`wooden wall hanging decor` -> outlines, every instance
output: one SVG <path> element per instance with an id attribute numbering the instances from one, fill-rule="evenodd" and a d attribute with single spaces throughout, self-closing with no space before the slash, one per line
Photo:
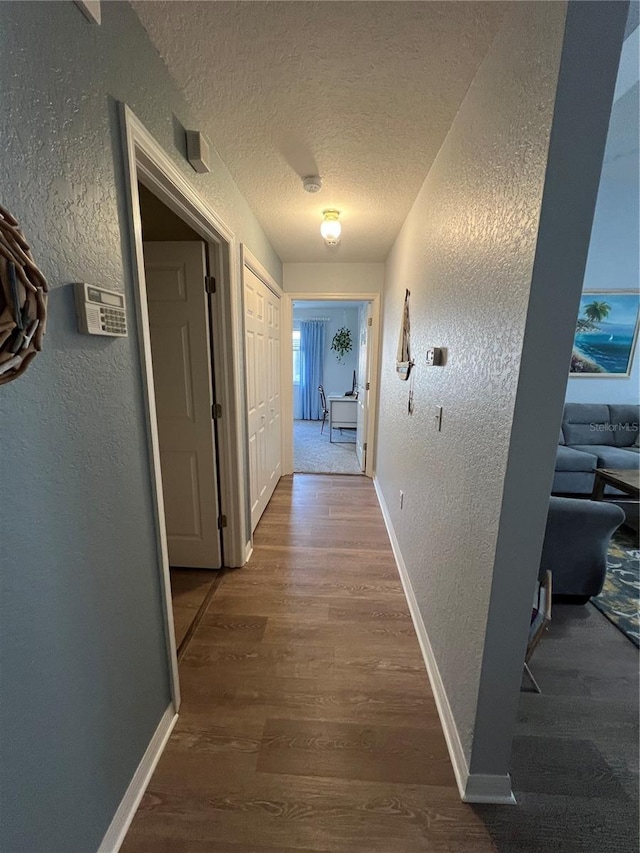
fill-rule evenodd
<path id="1" fill-rule="evenodd" d="M 399 379 L 406 381 L 409 377 L 412 368 L 414 364 L 411 358 L 410 347 L 410 315 L 409 311 L 410 291 L 406 288 L 403 309 L 396 361 L 396 371 Z"/>
<path id="2" fill-rule="evenodd" d="M 46 324 L 46 309 L 48 286 L 45 278 L 34 261 L 30 248 L 17 220 L 0 204 L 0 386 L 22 375 L 41 347 Z"/>

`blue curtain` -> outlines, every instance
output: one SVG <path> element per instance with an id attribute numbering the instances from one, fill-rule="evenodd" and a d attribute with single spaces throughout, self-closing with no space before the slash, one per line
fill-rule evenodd
<path id="1" fill-rule="evenodd" d="M 300 406 L 302 419 L 319 420 L 322 416 L 318 386 L 323 383 L 323 370 L 325 339 L 325 322 L 320 320 L 307 320 L 300 323 Z"/>

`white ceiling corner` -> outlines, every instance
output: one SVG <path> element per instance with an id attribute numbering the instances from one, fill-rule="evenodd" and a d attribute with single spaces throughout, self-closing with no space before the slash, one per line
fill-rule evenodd
<path id="1" fill-rule="evenodd" d="M 493 2 L 372 2 L 367 0 L 268 2 L 133 2 L 134 8 L 174 78 L 197 113 L 210 119 L 201 129 L 212 142 L 284 262 L 371 262 L 384 261 L 498 28 L 506 4 Z M 319 233 L 322 209 L 335 206 L 342 212 L 343 238 L 338 248 L 325 247 Z M 323 190 L 313 195 L 303 192 L 301 176 L 316 173 L 323 177 Z"/>

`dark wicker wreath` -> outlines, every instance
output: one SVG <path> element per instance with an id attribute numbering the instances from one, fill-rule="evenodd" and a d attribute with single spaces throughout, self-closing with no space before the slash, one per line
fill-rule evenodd
<path id="1" fill-rule="evenodd" d="M 33 259 L 29 246 L 16 219 L 0 204 L 0 385 L 17 378 L 24 372 L 35 356 L 42 348 L 42 341 L 46 324 L 46 308 L 48 288 L 46 280 Z"/>

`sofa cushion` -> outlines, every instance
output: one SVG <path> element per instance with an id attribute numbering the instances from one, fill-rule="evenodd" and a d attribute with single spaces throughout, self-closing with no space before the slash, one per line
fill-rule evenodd
<path id="1" fill-rule="evenodd" d="M 628 447 L 632 446 L 639 436 L 640 406 L 629 404 L 609 404 L 610 416 L 610 423 L 613 430 L 614 442 L 617 447 Z"/>
<path id="2" fill-rule="evenodd" d="M 579 445 L 573 448 L 575 450 L 594 454 L 597 459 L 597 467 L 618 470 L 630 469 L 638 467 L 640 460 L 640 456 L 632 450 L 628 448 L 624 448 L 612 447 L 604 445 L 597 446 L 591 445 Z"/>
<path id="3" fill-rule="evenodd" d="M 561 471 L 555 470 L 554 475 L 552 489 L 553 495 L 579 495 L 590 496 L 592 492 L 594 484 L 594 471 L 585 472 L 569 471 Z"/>
<path id="4" fill-rule="evenodd" d="M 610 411 L 608 405 L 592 404 L 565 403 L 562 428 L 566 444 L 570 446 L 581 445 L 615 445 L 614 435 L 610 422 Z"/>
<path id="5" fill-rule="evenodd" d="M 589 472 L 593 471 L 597 466 L 597 457 L 588 450 L 586 452 L 565 446 L 559 446 L 557 450 L 557 455 L 555 467 L 555 471 Z"/>

